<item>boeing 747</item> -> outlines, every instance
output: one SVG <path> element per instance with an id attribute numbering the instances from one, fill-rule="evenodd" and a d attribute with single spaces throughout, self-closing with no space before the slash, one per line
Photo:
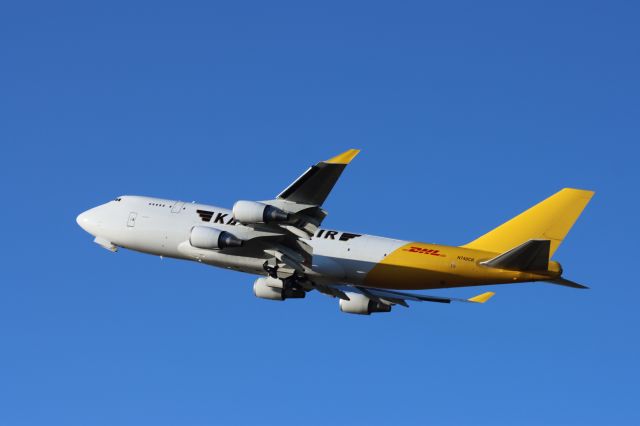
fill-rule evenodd
<path id="1" fill-rule="evenodd" d="M 76 222 L 94 237 L 97 244 L 113 252 L 123 248 L 159 256 L 188 260 L 257 275 L 252 288 L 256 297 L 273 300 L 304 298 L 307 293 L 314 290 L 338 299 L 341 312 L 366 315 L 378 312 L 389 312 L 394 305 L 408 306 L 408 301 L 485 303 L 494 293 L 488 292 L 466 299 L 427 295 L 405 290 L 417 290 L 543 281 L 576 288 L 588 288 L 562 277 L 562 267 L 552 257 L 594 193 L 586 190 L 565 188 L 516 217 L 469 243 L 458 247 L 400 240 L 323 228 L 322 223 L 327 214 L 322 205 L 344 170 L 360 151 L 353 149 L 312 166 L 274 199 L 263 201 L 238 200 L 230 210 L 216 206 L 142 196 L 120 196 L 111 201 L 81 213 Z"/>

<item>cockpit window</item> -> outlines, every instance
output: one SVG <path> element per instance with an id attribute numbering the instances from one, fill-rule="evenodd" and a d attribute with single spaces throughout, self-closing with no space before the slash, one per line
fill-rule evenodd
<path id="1" fill-rule="evenodd" d="M 117 198 L 113 201 L 120 202 L 121 200 L 121 198 L 119 197 Z"/>

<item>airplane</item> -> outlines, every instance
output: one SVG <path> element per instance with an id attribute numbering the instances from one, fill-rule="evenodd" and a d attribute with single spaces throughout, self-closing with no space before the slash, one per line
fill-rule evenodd
<path id="1" fill-rule="evenodd" d="M 467 299 L 427 295 L 405 290 L 419 290 L 542 281 L 575 288 L 589 288 L 564 278 L 561 264 L 551 258 L 594 194 L 592 191 L 565 188 L 519 215 L 467 244 L 457 247 L 393 239 L 323 228 L 321 224 L 328 213 L 321 207 L 344 170 L 360 151 L 352 149 L 310 167 L 274 199 L 262 201 L 239 200 L 230 210 L 216 206 L 143 196 L 121 196 L 77 215 L 78 225 L 94 237 L 98 245 L 112 252 L 122 248 L 164 257 L 188 260 L 260 276 L 253 283 L 253 293 L 260 298 L 279 301 L 302 298 L 312 290 L 339 299 L 339 309 L 346 313 L 365 315 L 390 311 L 396 305 L 408 307 L 408 301 L 445 303 L 458 302 L 484 303 L 493 296 L 494 292 L 486 292 Z"/>

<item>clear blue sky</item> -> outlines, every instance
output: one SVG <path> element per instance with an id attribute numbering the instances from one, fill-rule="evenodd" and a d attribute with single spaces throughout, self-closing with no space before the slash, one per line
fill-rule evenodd
<path id="1" fill-rule="evenodd" d="M 640 8 L 633 2 L 256 2 L 4 2 L 0 8 L 0 144 L 3 234 L 0 291 L 0 425 L 423 424 L 637 424 L 640 286 L 637 273 L 640 87 Z M 363 150 L 328 199 L 327 227 L 446 244 L 463 244 L 565 186 L 597 190 L 597 194 L 556 255 L 569 278 L 592 286 L 587 292 L 541 284 L 492 287 L 498 295 L 486 306 L 423 304 L 370 318 L 340 314 L 335 301 L 321 295 L 280 303 L 258 300 L 251 293 L 252 276 L 124 251 L 113 255 L 98 247 L 75 223 L 77 213 L 122 194 L 143 194 L 230 206 L 236 199 L 264 199 L 274 196 L 308 166 L 354 146 Z M 456 289 L 433 293 L 469 297 L 479 289 Z"/>

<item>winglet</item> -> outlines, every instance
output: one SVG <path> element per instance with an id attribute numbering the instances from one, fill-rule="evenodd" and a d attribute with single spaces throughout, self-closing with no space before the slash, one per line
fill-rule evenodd
<path id="1" fill-rule="evenodd" d="M 344 165 L 348 164 L 356 157 L 360 150 L 356 149 L 349 149 L 343 153 L 336 156 L 328 160 L 324 161 L 325 163 L 336 164 L 344 164 Z"/>
<path id="2" fill-rule="evenodd" d="M 490 299 L 491 297 L 495 295 L 495 293 L 490 291 L 470 298 L 466 300 L 470 302 L 480 303 L 484 303 Z"/>

